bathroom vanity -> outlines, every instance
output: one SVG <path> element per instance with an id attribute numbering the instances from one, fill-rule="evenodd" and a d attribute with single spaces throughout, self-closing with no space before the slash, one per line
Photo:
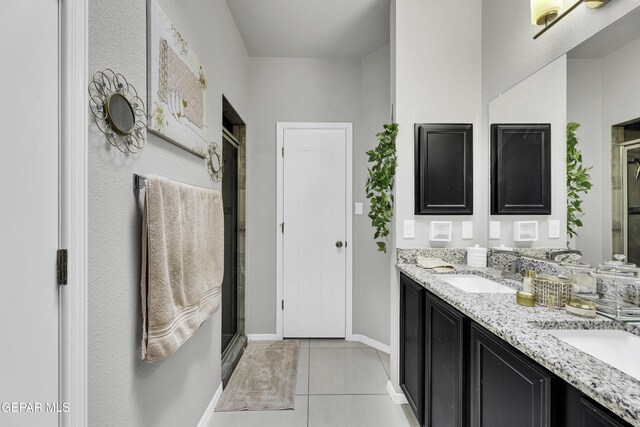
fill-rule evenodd
<path id="1" fill-rule="evenodd" d="M 399 264 L 400 280 L 400 385 L 420 424 L 426 426 L 489 426 L 493 427 L 534 426 L 640 426 L 640 379 L 630 376 L 551 335 L 551 331 L 583 329 L 623 329 L 620 323 L 599 316 L 594 319 L 579 318 L 562 311 L 548 311 L 546 307 L 537 306 L 532 308 L 516 305 L 514 293 L 485 293 L 481 291 L 466 292 L 442 280 L 446 275 L 431 273 L 413 264 Z M 499 277 L 499 271 L 489 269 L 476 270 L 457 265 L 455 274 L 472 274 L 518 290 L 520 283 Z"/>

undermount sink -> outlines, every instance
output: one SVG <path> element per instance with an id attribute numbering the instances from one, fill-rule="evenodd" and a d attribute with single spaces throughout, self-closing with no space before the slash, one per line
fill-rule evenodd
<path id="1" fill-rule="evenodd" d="M 625 331 L 617 330 L 550 330 L 549 333 L 564 342 L 624 372 L 640 381 L 640 366 L 637 359 L 640 352 L 640 337 Z"/>
<path id="2" fill-rule="evenodd" d="M 459 289 L 465 292 L 472 293 L 507 293 L 515 294 L 516 290 L 509 287 L 485 278 L 476 275 L 468 274 L 444 274 L 438 276 L 440 280 L 442 280 Z"/>

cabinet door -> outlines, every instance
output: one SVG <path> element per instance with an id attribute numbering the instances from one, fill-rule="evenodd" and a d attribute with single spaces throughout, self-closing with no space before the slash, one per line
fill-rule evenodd
<path id="1" fill-rule="evenodd" d="M 472 324 L 470 332 L 470 379 L 471 427 L 504 427 L 523 426 L 534 427 L 551 425 L 550 402 L 552 376 L 538 365 L 520 354 L 496 337 L 476 324 Z"/>
<path id="2" fill-rule="evenodd" d="M 558 383 L 558 390 L 559 404 L 556 410 L 559 417 L 556 425 L 566 427 L 631 427 L 629 424 L 612 413 L 591 400 L 578 390 L 572 386 L 563 381 Z"/>
<path id="3" fill-rule="evenodd" d="M 401 275 L 400 282 L 400 385 L 413 411 L 422 426 L 424 418 L 424 300 L 425 289 L 406 276 Z"/>
<path id="4" fill-rule="evenodd" d="M 426 344 L 425 367 L 426 373 L 425 406 L 425 425 L 432 427 L 461 427 L 465 425 L 466 410 L 465 363 L 465 327 L 466 317 L 448 304 L 428 292 L 426 298 L 426 318 L 425 322 L 426 336 Z"/>

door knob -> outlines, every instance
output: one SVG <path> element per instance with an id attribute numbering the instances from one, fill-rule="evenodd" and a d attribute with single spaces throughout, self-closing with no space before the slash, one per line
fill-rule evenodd
<path id="1" fill-rule="evenodd" d="M 337 241 L 335 245 L 336 245 L 337 248 L 339 248 L 343 247 L 343 242 L 341 241 Z"/>

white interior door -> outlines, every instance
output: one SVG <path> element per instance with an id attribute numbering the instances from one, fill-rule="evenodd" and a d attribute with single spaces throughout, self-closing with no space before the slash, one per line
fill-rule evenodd
<path id="1" fill-rule="evenodd" d="M 21 0 L 7 0 L 2 2 L 0 17 L 0 50 L 3 56 L 0 72 L 0 86 L 4 101 L 0 103 L 0 118 L 2 125 L 0 161 L 0 289 L 0 403 L 0 425 L 23 426 L 58 426 L 58 420 L 58 376 L 58 288 L 56 282 L 56 250 L 58 246 L 58 122 L 58 76 L 58 0 L 25 1 Z"/>
<path id="2" fill-rule="evenodd" d="M 283 318 L 283 337 L 345 337 L 346 324 L 347 230 L 347 140 L 351 133 L 346 129 L 320 128 L 284 129 L 283 140 L 284 153 L 283 166 L 283 297 L 284 301 Z"/>

